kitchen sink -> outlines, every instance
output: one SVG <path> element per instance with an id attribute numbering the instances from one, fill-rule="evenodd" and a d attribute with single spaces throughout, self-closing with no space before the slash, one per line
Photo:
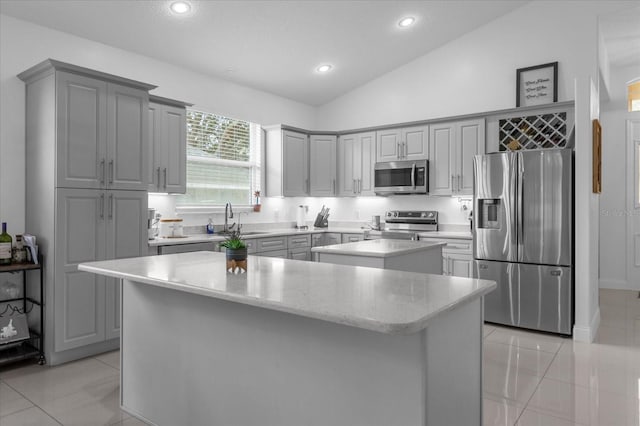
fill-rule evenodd
<path id="1" fill-rule="evenodd" d="M 268 233 L 268 231 L 250 231 L 248 232 L 241 232 L 241 236 L 245 236 L 258 235 Z"/>

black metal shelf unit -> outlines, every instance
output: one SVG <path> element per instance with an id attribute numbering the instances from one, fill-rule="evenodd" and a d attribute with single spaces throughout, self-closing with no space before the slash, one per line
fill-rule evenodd
<path id="1" fill-rule="evenodd" d="M 22 264 L 14 264 L 7 266 L 0 266 L 0 273 L 22 273 L 23 276 L 22 297 L 9 299 L 0 299 L 0 317 L 18 312 L 27 314 L 37 307 L 39 311 L 39 330 L 34 329 L 30 324 L 29 329 L 29 339 L 18 342 L 0 345 L 0 366 L 14 362 L 31 358 L 38 358 L 38 363 L 41 365 L 45 364 L 44 347 L 44 277 L 43 255 L 38 255 L 39 263 L 37 264 L 28 263 Z M 40 278 L 39 289 L 40 291 L 39 300 L 32 297 L 27 294 L 27 271 L 32 271 L 34 270 L 39 271 Z M 18 307 L 11 304 L 18 301 Z"/>

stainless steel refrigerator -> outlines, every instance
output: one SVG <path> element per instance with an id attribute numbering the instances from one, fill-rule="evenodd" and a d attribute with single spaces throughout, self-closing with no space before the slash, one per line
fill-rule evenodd
<path id="1" fill-rule="evenodd" d="M 572 333 L 574 315 L 573 278 L 573 158 L 571 149 L 542 149 L 474 156 L 474 273 L 476 277 L 496 280 L 498 288 L 484 297 L 485 320 L 489 322 L 568 335 Z"/>

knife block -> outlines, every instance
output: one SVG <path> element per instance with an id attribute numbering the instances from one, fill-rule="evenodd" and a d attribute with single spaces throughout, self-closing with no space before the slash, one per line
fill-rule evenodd
<path id="1" fill-rule="evenodd" d="M 328 219 L 326 218 L 322 219 L 324 218 L 319 214 L 318 214 L 314 222 L 314 224 L 313 226 L 317 228 L 327 228 L 328 226 Z"/>

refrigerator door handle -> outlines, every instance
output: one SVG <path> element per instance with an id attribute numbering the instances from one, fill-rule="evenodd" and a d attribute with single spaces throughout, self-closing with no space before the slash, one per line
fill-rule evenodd
<path id="1" fill-rule="evenodd" d="M 524 256 L 524 193 L 523 189 L 524 183 L 524 171 L 521 167 L 517 175 L 518 176 L 517 183 L 517 220 L 517 242 L 518 250 L 517 257 L 518 261 L 522 261 Z M 520 160 L 520 166 L 522 163 Z"/>

